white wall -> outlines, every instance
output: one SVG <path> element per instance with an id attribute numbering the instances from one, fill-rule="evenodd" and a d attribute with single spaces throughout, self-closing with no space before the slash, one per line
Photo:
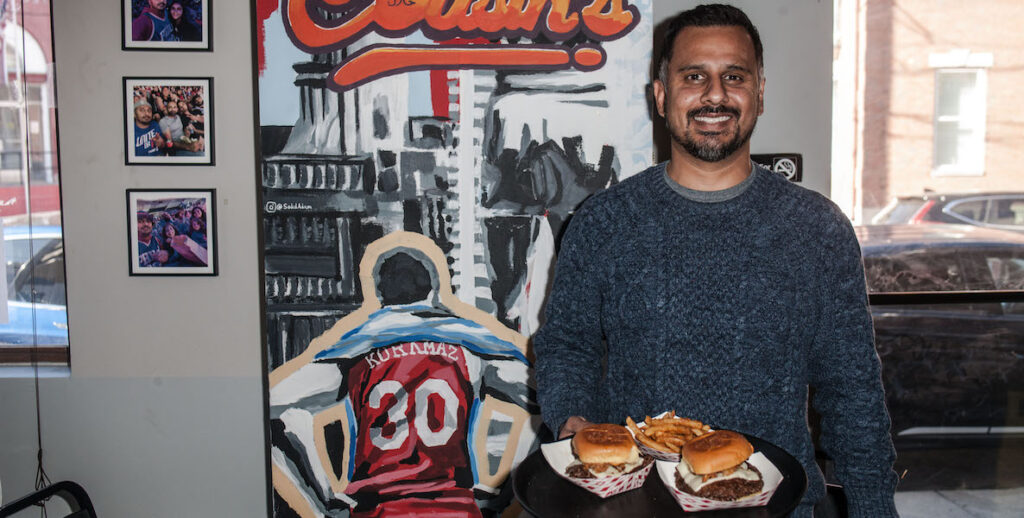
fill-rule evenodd
<path id="1" fill-rule="evenodd" d="M 101 517 L 261 516 L 266 514 L 260 327 L 256 192 L 250 2 L 213 2 L 213 52 L 129 52 L 121 51 L 119 2 L 53 0 L 53 12 L 72 369 L 69 379 L 43 379 L 40 384 L 45 469 L 53 480 L 70 479 L 81 483 L 90 493 Z M 213 96 L 216 166 L 124 166 L 122 76 L 213 76 Z M 212 188 L 217 188 L 218 277 L 128 277 L 125 188 Z M 0 379 L 0 471 L 5 501 L 30 491 L 35 473 L 35 416 L 32 380 Z"/>
<path id="2" fill-rule="evenodd" d="M 765 75 L 765 109 L 757 124 L 751 143 L 751 153 L 799 153 L 803 155 L 803 180 L 800 185 L 830 196 L 833 26 L 831 0 L 734 0 L 721 2 L 742 8 L 758 29 L 764 49 Z M 654 4 L 655 25 L 659 25 L 679 12 L 705 2 L 656 0 Z M 654 123 L 659 128 L 664 126 L 660 119 Z M 660 54 L 660 49 L 655 49 L 655 60 Z"/>

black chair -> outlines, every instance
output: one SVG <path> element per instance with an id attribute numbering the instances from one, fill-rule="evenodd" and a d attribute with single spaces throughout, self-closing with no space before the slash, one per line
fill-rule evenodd
<path id="1" fill-rule="evenodd" d="M 16 513 L 41 503 L 54 496 L 61 498 L 67 503 L 72 512 L 63 518 L 97 518 L 93 505 L 86 491 L 79 484 L 69 481 L 60 481 L 0 507 L 0 518 L 6 518 Z"/>

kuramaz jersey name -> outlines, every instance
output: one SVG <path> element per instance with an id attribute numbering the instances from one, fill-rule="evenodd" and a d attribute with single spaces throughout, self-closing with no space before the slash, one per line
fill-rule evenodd
<path id="1" fill-rule="evenodd" d="M 414 342 L 405 344 L 399 344 L 389 348 L 369 353 L 364 359 L 371 367 L 375 367 L 380 364 L 388 361 L 392 359 L 416 355 L 432 355 L 443 356 L 452 361 L 457 361 L 461 356 L 461 352 L 457 346 L 443 343 L 421 342 Z"/>

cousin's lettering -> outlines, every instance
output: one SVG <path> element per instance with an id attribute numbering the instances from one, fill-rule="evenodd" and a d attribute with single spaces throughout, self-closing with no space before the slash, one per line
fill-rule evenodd
<path id="1" fill-rule="evenodd" d="M 371 31 L 396 39 L 419 31 L 434 41 L 482 38 L 493 41 L 503 38 L 527 37 L 532 39 L 542 34 L 550 41 L 559 42 L 569 40 L 581 32 L 594 42 L 610 41 L 628 34 L 640 20 L 639 10 L 626 0 L 478 0 L 389 0 L 368 2 L 352 0 L 286 0 L 282 5 L 284 24 L 289 37 L 298 48 L 310 53 L 330 52 L 344 48 Z M 574 48 L 556 45 L 510 44 L 474 45 L 438 45 L 430 46 L 376 45 L 362 50 L 341 63 L 329 76 L 328 87 L 343 91 L 378 78 L 412 70 L 493 68 L 527 68 L 533 70 L 554 70 L 570 68 L 592 70 L 604 65 L 604 50 L 594 44 L 578 45 Z"/>

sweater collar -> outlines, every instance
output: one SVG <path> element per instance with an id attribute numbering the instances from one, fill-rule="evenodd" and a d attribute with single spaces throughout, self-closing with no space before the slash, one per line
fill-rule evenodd
<path id="1" fill-rule="evenodd" d="M 667 170 L 666 163 L 661 164 L 662 174 L 664 181 L 675 193 L 684 198 L 693 201 L 703 203 L 718 203 L 727 201 L 737 197 L 743 193 L 753 184 L 758 169 L 751 161 L 751 170 L 747 177 L 740 183 L 726 189 L 714 191 L 701 191 L 688 188 L 681 185 L 669 177 Z"/>

